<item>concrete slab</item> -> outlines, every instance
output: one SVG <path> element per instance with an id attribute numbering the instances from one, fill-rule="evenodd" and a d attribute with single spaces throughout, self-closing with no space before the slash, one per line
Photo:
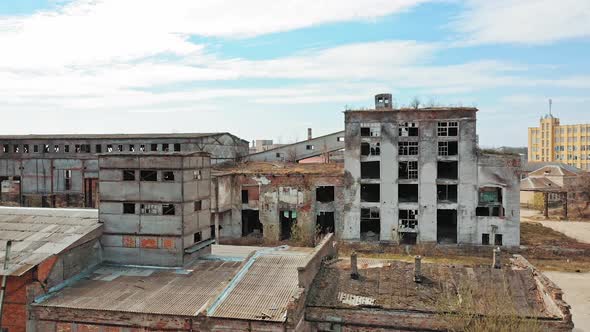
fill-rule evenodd
<path id="1" fill-rule="evenodd" d="M 573 331 L 576 332 L 590 331 L 590 273 L 577 273 L 555 272 L 542 272 L 560 287 L 564 293 L 564 300 L 571 306 L 572 318 L 575 326 Z"/>

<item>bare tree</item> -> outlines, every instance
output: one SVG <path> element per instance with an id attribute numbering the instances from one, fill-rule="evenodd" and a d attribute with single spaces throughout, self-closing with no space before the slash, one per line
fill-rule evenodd
<path id="1" fill-rule="evenodd" d="M 584 172 L 577 175 L 578 176 L 563 187 L 567 192 L 571 198 L 572 203 L 572 207 L 576 210 L 580 218 L 586 218 L 590 205 L 590 172 Z"/>
<path id="2" fill-rule="evenodd" d="M 420 107 L 421 103 L 420 99 L 416 96 L 417 97 L 414 97 L 410 104 L 410 107 L 416 109 L 418 109 Z"/>

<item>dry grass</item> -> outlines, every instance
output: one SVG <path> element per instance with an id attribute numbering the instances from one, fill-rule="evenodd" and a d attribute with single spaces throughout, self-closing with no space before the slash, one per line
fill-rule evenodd
<path id="1" fill-rule="evenodd" d="M 578 242 L 578 241 L 550 228 L 546 227 L 539 223 L 529 222 L 523 222 L 521 225 L 521 245 L 528 246 L 557 246 L 567 248 L 585 247 L 583 243 Z M 590 245 L 586 247 L 590 247 Z"/>

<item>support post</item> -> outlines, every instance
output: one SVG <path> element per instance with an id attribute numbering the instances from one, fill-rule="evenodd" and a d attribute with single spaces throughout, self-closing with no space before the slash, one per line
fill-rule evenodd
<path id="1" fill-rule="evenodd" d="M 359 279 L 358 269 L 357 262 L 357 254 L 354 250 L 351 255 L 351 278 L 357 280 L 355 279 Z"/>
<path id="2" fill-rule="evenodd" d="M 550 195 L 546 192 L 543 193 L 544 203 L 544 215 L 547 220 L 549 216 L 548 209 L 549 202 L 548 195 Z"/>
<path id="3" fill-rule="evenodd" d="M 414 275 L 414 280 L 416 283 L 420 283 L 422 282 L 421 267 L 421 256 L 417 255 L 419 256 L 415 256 Z"/>
<path id="4" fill-rule="evenodd" d="M 493 250 L 493 267 L 496 269 L 501 269 L 502 266 L 501 261 L 501 251 L 500 247 L 498 247 Z"/>

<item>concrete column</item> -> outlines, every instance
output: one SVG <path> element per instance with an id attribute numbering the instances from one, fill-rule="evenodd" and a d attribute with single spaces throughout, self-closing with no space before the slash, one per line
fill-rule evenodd
<path id="1" fill-rule="evenodd" d="M 215 240 L 216 244 L 219 244 L 220 234 L 220 212 L 216 212 L 218 213 L 215 213 L 214 228 L 215 226 Z"/>

